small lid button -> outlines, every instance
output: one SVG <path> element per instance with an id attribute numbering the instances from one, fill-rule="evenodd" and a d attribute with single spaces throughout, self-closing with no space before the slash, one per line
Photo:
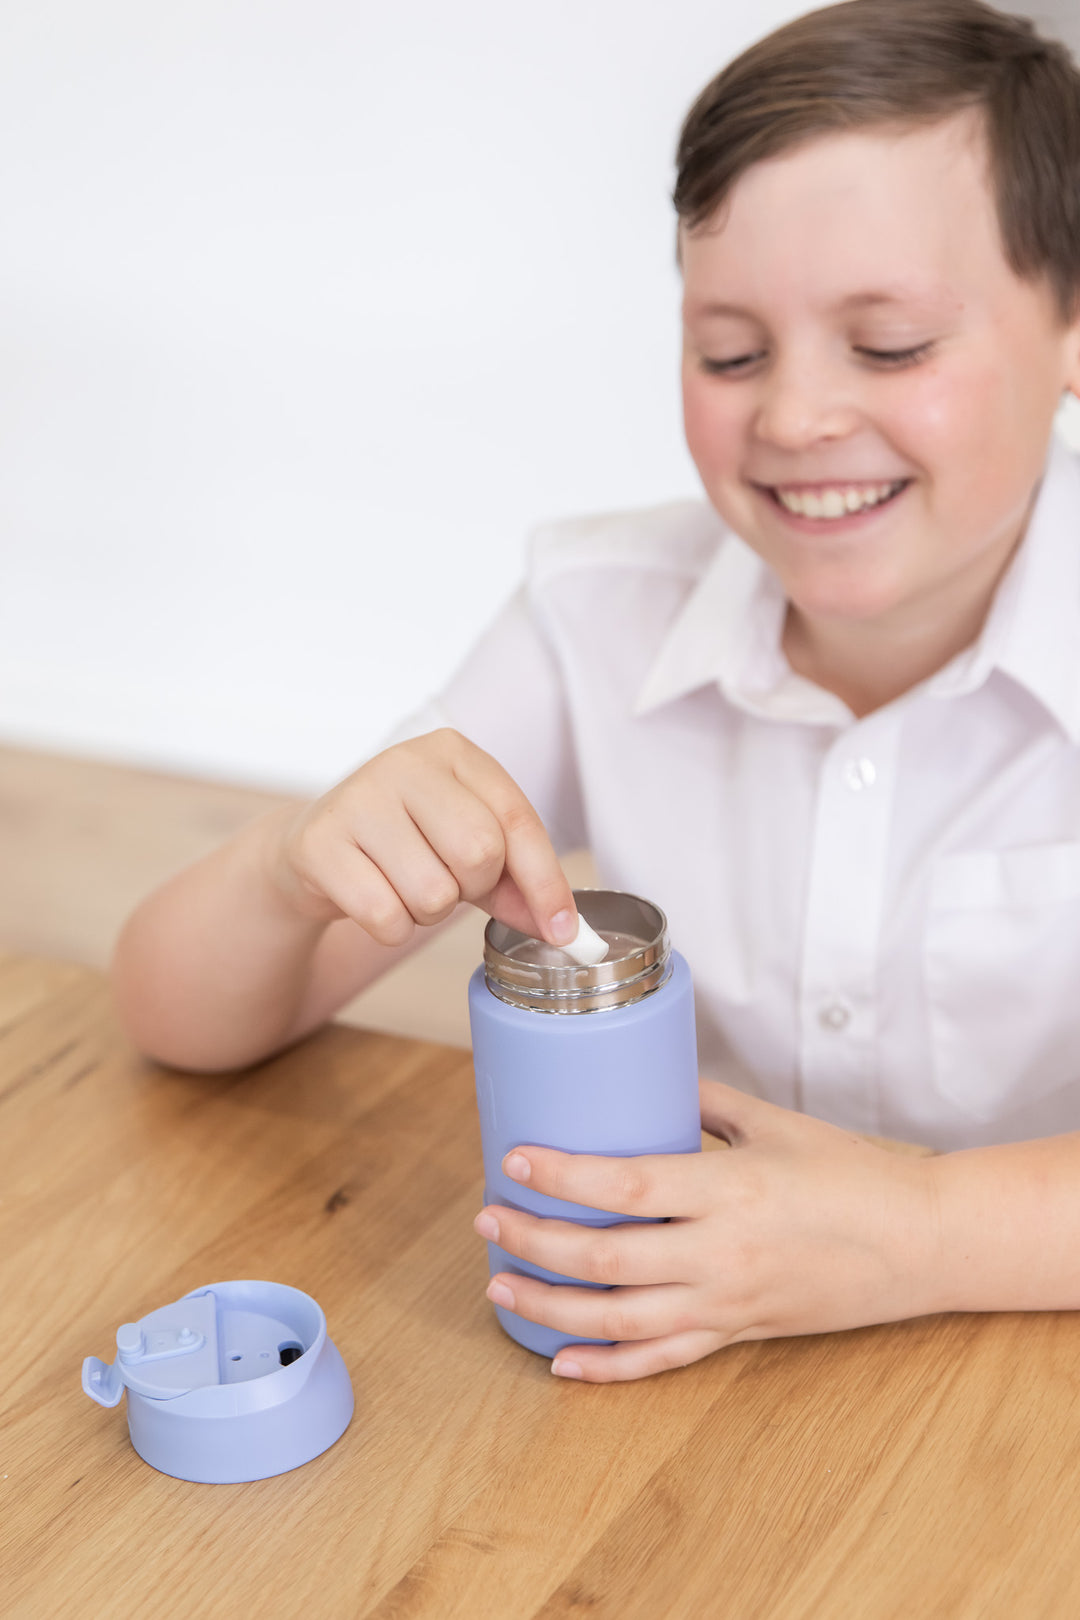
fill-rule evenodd
<path id="1" fill-rule="evenodd" d="M 122 1325 L 117 1331 L 116 1339 L 119 1357 L 122 1362 L 129 1363 L 140 1358 L 144 1350 L 144 1337 L 139 1324 L 130 1322 Z"/>

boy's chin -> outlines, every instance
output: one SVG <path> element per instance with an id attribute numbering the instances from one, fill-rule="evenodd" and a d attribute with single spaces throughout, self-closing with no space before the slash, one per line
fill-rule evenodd
<path id="1" fill-rule="evenodd" d="M 840 579 L 784 580 L 788 600 L 797 615 L 807 622 L 825 625 L 870 625 L 888 620 L 906 607 L 907 594 L 894 579 L 846 575 Z"/>

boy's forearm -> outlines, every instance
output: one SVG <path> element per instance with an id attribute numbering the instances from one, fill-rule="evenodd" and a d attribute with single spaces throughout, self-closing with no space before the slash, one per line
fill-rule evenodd
<path id="1" fill-rule="evenodd" d="M 295 812 L 287 808 L 260 819 L 214 853 L 169 880 L 136 910 L 120 935 L 113 964 L 114 987 L 121 1014 L 133 1038 L 147 1054 L 181 1067 L 221 1069 L 252 1063 L 295 1037 L 315 956 L 328 924 L 301 915 L 275 887 L 267 875 L 267 850 L 284 817 Z"/>
<path id="2" fill-rule="evenodd" d="M 933 1310 L 992 1311 L 1080 1308 L 1080 1132 L 1060 1136 L 946 1154 L 928 1164 L 936 1188 L 938 1220 L 936 1259 L 930 1262 L 935 1273 Z"/>

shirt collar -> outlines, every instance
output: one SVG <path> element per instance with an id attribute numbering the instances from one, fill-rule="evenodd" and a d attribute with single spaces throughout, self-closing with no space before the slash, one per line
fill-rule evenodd
<path id="1" fill-rule="evenodd" d="M 1072 739 L 1080 742 L 1080 463 L 1055 436 L 1026 535 L 998 589 L 979 639 L 923 685 L 922 689 L 938 697 L 957 696 L 978 689 L 996 668 L 1035 695 Z M 765 563 L 733 532 L 725 530 L 713 558 L 667 632 L 638 697 L 634 712 L 642 716 L 703 686 L 715 683 L 732 704 L 763 717 L 835 725 L 851 723 L 852 713 L 841 700 L 791 671 L 780 645 L 786 604 L 779 581 Z"/>
<path id="2" fill-rule="evenodd" d="M 705 684 L 719 681 L 725 670 L 739 667 L 765 604 L 762 600 L 768 572 L 753 552 L 734 534 L 726 530 L 714 555 L 667 632 L 640 693 L 635 712 L 642 715 Z"/>
<path id="3" fill-rule="evenodd" d="M 1024 688 L 1040 703 L 1073 741 L 1080 741 L 1080 468 L 1074 455 L 1055 436 L 1025 537 L 1001 582 L 979 638 L 926 683 L 926 690 L 939 697 L 961 695 L 979 688 L 995 669 Z"/>

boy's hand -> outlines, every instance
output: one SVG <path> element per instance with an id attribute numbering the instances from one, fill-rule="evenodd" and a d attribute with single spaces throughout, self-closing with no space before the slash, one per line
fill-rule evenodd
<path id="1" fill-rule="evenodd" d="M 938 1227 L 933 1166 L 938 1161 L 894 1154 L 824 1122 L 756 1100 L 716 1082 L 701 1081 L 703 1126 L 730 1143 L 731 1151 L 618 1158 L 569 1154 L 527 1145 L 504 1159 L 505 1173 L 543 1194 L 626 1215 L 668 1217 L 663 1225 L 622 1224 L 596 1229 L 491 1204 L 476 1219 L 478 1233 L 496 1239 L 503 1248 L 544 1268 L 610 1286 L 603 1291 L 550 1284 L 504 1271 L 491 1280 L 488 1297 L 531 1320 L 574 1334 L 619 1341 L 611 1346 L 569 1345 L 553 1361 L 553 1372 L 596 1382 L 631 1379 L 691 1362 L 727 1344 L 743 1340 L 830 1331 L 920 1315 L 940 1308 L 933 1296 Z"/>
<path id="2" fill-rule="evenodd" d="M 469 901 L 511 926 L 555 944 L 565 944 L 576 936 L 577 916 L 572 893 L 540 819 L 520 789 L 494 759 L 453 730 L 445 729 L 399 744 L 373 758 L 333 790 L 285 823 L 271 846 L 268 865 L 272 882 L 296 911 L 321 922 L 349 916 L 380 944 L 397 947 L 410 939 L 416 925 L 434 925 L 449 916 L 460 901 Z"/>

